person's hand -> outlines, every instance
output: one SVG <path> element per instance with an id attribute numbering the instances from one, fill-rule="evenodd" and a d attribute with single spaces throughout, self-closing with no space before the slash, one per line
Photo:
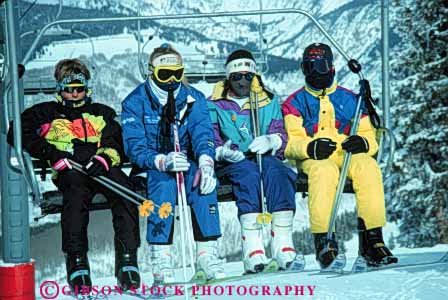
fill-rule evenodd
<path id="1" fill-rule="evenodd" d="M 87 174 L 90 176 L 96 177 L 104 175 L 110 170 L 109 163 L 106 158 L 101 155 L 95 155 L 90 158 L 90 159 L 88 163 L 86 164 L 84 168 Z"/>
<path id="2" fill-rule="evenodd" d="M 230 139 L 222 146 L 220 146 L 216 148 L 216 155 L 215 157 L 216 161 L 226 161 L 232 163 L 240 162 L 241 161 L 245 159 L 245 156 L 243 152 L 239 150 L 232 150 L 231 147 L 232 142 Z"/>
<path id="3" fill-rule="evenodd" d="M 255 138 L 249 146 L 250 151 L 261 155 L 267 153 L 265 152 L 272 151 L 270 155 L 275 155 L 276 151 L 281 148 L 282 142 L 282 141 L 281 137 L 277 134 L 270 134 L 268 135 L 263 135 Z"/>
<path id="4" fill-rule="evenodd" d="M 190 164 L 187 158 L 186 154 L 182 152 L 171 152 L 167 155 L 163 154 L 158 154 L 155 158 L 154 162 L 157 169 L 161 172 L 180 172 L 189 170 Z"/>
<path id="5" fill-rule="evenodd" d="M 209 194 L 215 190 L 217 182 L 214 170 L 214 163 L 213 159 L 209 156 L 204 154 L 199 157 L 199 165 L 198 163 L 199 168 L 195 175 L 193 182 L 193 188 L 197 186 L 200 178 L 200 190 L 203 195 Z"/>
<path id="6" fill-rule="evenodd" d="M 367 153 L 369 150 L 369 145 L 367 139 L 361 136 L 357 135 L 352 135 L 343 141 L 341 145 L 343 149 L 350 153 L 354 154 L 363 153 Z"/>
<path id="7" fill-rule="evenodd" d="M 328 138 L 319 138 L 317 139 L 312 141 L 308 144 L 307 148 L 307 152 L 308 156 L 312 159 L 317 160 L 327 159 L 336 149 L 336 142 L 335 142 Z"/>
<path id="8" fill-rule="evenodd" d="M 69 161 L 68 158 L 62 158 L 53 163 L 52 166 L 51 166 L 53 170 L 59 173 L 60 172 L 66 169 L 72 169 L 72 166 Z"/>

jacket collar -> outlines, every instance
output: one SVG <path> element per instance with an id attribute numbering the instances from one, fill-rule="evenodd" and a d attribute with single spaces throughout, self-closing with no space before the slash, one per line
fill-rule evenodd
<path id="1" fill-rule="evenodd" d="M 307 84 L 305 84 L 305 90 L 311 94 L 315 97 L 323 96 L 323 89 L 318 90 L 313 88 Z M 329 95 L 335 92 L 337 87 L 337 83 L 336 79 L 334 79 L 332 84 L 329 88 L 325 89 L 325 95 Z"/>
<path id="2" fill-rule="evenodd" d="M 159 103 L 160 104 L 163 106 L 167 103 L 168 92 L 162 89 L 150 78 L 149 77 L 148 81 L 152 95 Z M 179 87 L 175 90 L 174 91 L 174 96 L 176 99 L 181 89 L 181 86 L 183 85 L 179 85 Z"/>

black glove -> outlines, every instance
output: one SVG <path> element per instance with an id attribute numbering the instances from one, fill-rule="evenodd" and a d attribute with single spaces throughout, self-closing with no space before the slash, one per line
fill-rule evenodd
<path id="1" fill-rule="evenodd" d="M 353 135 L 351 136 L 350 136 L 342 142 L 342 149 L 343 149 L 350 153 L 355 154 L 360 153 L 364 153 L 368 152 L 369 148 L 368 140 L 361 136 L 357 135 Z"/>
<path id="2" fill-rule="evenodd" d="M 109 158 L 104 156 L 105 155 L 95 155 L 91 157 L 91 158 L 84 168 L 86 172 L 89 176 L 93 176 L 95 177 L 104 175 L 109 171 L 111 163 Z"/>
<path id="3" fill-rule="evenodd" d="M 326 159 L 336 150 L 336 142 L 335 142 L 328 138 L 319 138 L 317 139 L 312 141 L 308 144 L 307 149 L 307 153 L 309 157 L 315 160 L 319 160 Z"/>

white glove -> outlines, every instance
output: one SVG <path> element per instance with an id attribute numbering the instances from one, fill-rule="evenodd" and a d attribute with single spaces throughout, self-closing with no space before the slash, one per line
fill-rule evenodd
<path id="1" fill-rule="evenodd" d="M 249 146 L 249 150 L 252 152 L 259 154 L 264 154 L 269 151 L 273 151 L 270 153 L 275 156 L 276 151 L 281 148 L 282 142 L 282 141 L 281 137 L 277 134 L 271 134 L 267 135 L 263 135 L 255 138 Z"/>
<path id="2" fill-rule="evenodd" d="M 163 154 L 158 154 L 155 158 L 154 162 L 157 169 L 161 172 L 167 172 L 165 171 L 174 172 L 186 171 L 189 169 L 190 165 L 187 158 L 186 154 L 182 152 L 171 152 L 167 155 Z"/>
<path id="3" fill-rule="evenodd" d="M 243 152 L 239 150 L 232 150 L 231 147 L 232 142 L 230 139 L 222 146 L 220 146 L 216 148 L 216 161 L 225 161 L 233 163 L 239 162 L 245 159 L 245 156 Z"/>
<path id="4" fill-rule="evenodd" d="M 199 168 L 195 175 L 193 182 L 193 187 L 197 187 L 200 177 L 200 190 L 202 194 L 210 194 L 216 187 L 216 183 L 217 183 L 214 170 L 214 163 L 213 159 L 209 156 L 204 154 L 199 157 Z"/>

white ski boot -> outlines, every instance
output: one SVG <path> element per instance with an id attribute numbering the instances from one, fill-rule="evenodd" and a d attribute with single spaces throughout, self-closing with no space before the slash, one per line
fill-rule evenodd
<path id="1" fill-rule="evenodd" d="M 217 241 L 208 241 L 206 242 L 197 242 L 197 271 L 202 270 L 206 276 L 206 280 L 221 279 L 227 277 L 224 271 L 223 262 L 222 260 L 218 258 L 218 246 Z"/>
<path id="2" fill-rule="evenodd" d="M 265 254 L 262 236 L 262 225 L 257 223 L 256 220 L 258 213 L 249 213 L 240 216 L 241 229 L 243 258 L 244 268 L 247 273 L 255 273 L 262 272 L 266 266 L 269 262 Z"/>
<path id="3" fill-rule="evenodd" d="M 279 265 L 280 269 L 284 270 L 288 269 L 290 265 L 294 260 L 296 256 L 296 252 L 294 246 L 292 238 L 293 226 L 293 211 L 280 211 L 272 213 L 272 219 L 271 236 L 272 234 L 271 246 L 272 258 L 276 260 Z"/>
<path id="4" fill-rule="evenodd" d="M 170 249 L 170 245 L 151 245 L 150 247 L 151 253 L 151 257 L 153 268 L 154 285 L 161 284 L 167 284 L 174 283 L 175 281 L 173 260 Z"/>

